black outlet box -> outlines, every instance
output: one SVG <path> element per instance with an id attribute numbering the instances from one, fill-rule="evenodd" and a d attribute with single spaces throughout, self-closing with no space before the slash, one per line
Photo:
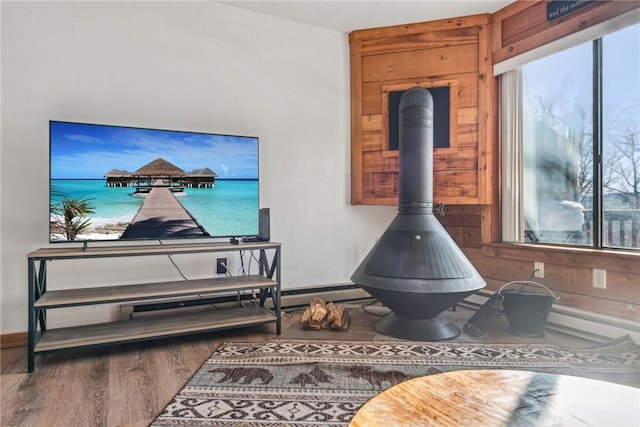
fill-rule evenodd
<path id="1" fill-rule="evenodd" d="M 225 274 L 227 271 L 227 258 L 217 258 L 216 261 L 216 274 Z"/>

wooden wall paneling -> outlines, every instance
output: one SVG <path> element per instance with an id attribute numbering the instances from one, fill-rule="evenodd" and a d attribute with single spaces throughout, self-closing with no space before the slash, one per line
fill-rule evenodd
<path id="1" fill-rule="evenodd" d="M 600 268 L 640 276 L 640 254 L 631 252 L 627 253 L 612 250 L 606 251 L 594 251 L 587 248 L 569 248 L 558 246 L 550 246 L 502 243 L 504 244 L 488 244 L 483 247 L 483 254 L 488 257 L 524 260 L 533 262 L 538 261 L 557 264 L 573 268 Z"/>
<path id="2" fill-rule="evenodd" d="M 462 247 L 463 251 L 468 258 L 486 282 L 487 286 L 482 290 L 493 292 L 497 291 L 503 285 L 511 281 L 518 280 L 528 280 L 532 273 L 533 269 L 526 266 L 516 260 L 506 259 L 495 259 L 489 264 L 483 252 L 483 248 L 481 244 L 480 248 L 474 247 Z"/>
<path id="3" fill-rule="evenodd" d="M 436 200 L 452 204 L 477 204 L 480 197 L 486 200 L 487 189 L 478 189 L 480 167 L 479 156 L 483 153 L 483 166 L 487 160 L 486 140 L 481 142 L 478 132 L 483 132 L 483 139 L 488 136 L 487 127 L 478 123 L 482 107 L 479 100 L 488 96 L 480 93 L 487 88 L 479 88 L 479 69 L 486 61 L 485 55 L 480 56 L 479 37 L 487 38 L 482 45 L 488 53 L 490 44 L 488 28 L 489 15 L 474 16 L 385 28 L 357 31 L 350 34 L 352 56 L 360 56 L 358 61 L 352 60 L 359 68 L 351 84 L 360 86 L 360 98 L 351 100 L 358 106 L 359 114 L 352 109 L 354 115 L 374 116 L 381 115 L 381 122 L 359 118 L 361 124 L 351 123 L 362 128 L 352 132 L 352 138 L 362 138 L 358 145 L 352 143 L 352 156 L 360 156 L 360 169 L 351 173 L 360 173 L 360 177 L 352 180 L 352 186 L 362 185 L 359 192 L 367 201 L 352 196 L 352 203 L 374 204 L 377 197 L 379 204 L 397 204 L 397 195 L 389 192 L 397 189 L 397 181 L 388 177 L 389 167 L 396 166 L 387 158 L 397 158 L 397 152 L 386 149 L 388 138 L 388 91 L 407 89 L 412 86 L 437 87 L 447 84 L 452 88 L 450 112 L 451 128 L 451 147 L 434 149 L 435 186 L 434 191 Z M 375 130 L 380 123 L 382 149 L 378 154 L 378 135 Z M 488 173 L 487 168 L 482 166 L 482 173 Z M 381 185 L 377 188 L 368 188 L 372 185 Z M 468 157 L 473 153 L 475 160 Z M 488 182 L 485 176 L 481 182 Z"/>
<path id="4" fill-rule="evenodd" d="M 452 237 L 458 246 L 469 248 L 480 248 L 480 229 L 476 227 L 463 227 L 453 226 L 451 227 L 447 227 L 448 232 Z"/>
<path id="5" fill-rule="evenodd" d="M 471 109 L 458 109 L 459 116 L 459 120 L 462 120 L 462 123 L 458 122 L 458 127 L 456 135 L 456 139 L 459 149 L 466 147 L 473 147 L 478 153 L 478 122 L 473 123 L 469 122 L 468 123 L 464 120 L 464 116 L 467 114 L 477 118 L 477 108 Z"/>
<path id="6" fill-rule="evenodd" d="M 515 280 L 528 280 L 534 271 L 532 262 L 524 262 L 520 260 L 508 258 L 487 258 L 484 250 L 484 246 L 481 247 L 482 256 L 478 257 L 474 265 L 476 268 L 485 279 L 493 279 L 503 284 Z"/>
<path id="7" fill-rule="evenodd" d="M 458 108 L 457 113 L 458 114 L 457 121 L 459 127 L 463 127 L 465 126 L 477 129 L 479 125 L 479 107 L 476 100 L 476 105 L 463 107 Z"/>
<path id="8" fill-rule="evenodd" d="M 495 42 L 499 44 L 493 47 L 492 61 L 494 64 L 523 53 L 542 45 L 592 26 L 639 7 L 640 3 L 636 1 L 601 1 L 579 10 L 563 18 L 550 22 L 546 22 L 546 1 L 517 1 L 518 7 L 510 8 L 508 7 L 494 14 L 494 24 L 500 27 L 501 39 Z"/>
<path id="9" fill-rule="evenodd" d="M 466 216 L 478 216 L 481 212 L 481 206 L 475 205 L 445 205 L 444 208 L 445 216 L 453 215 Z"/>
<path id="10" fill-rule="evenodd" d="M 459 109 L 472 108 L 478 108 L 479 97 L 478 90 L 479 92 L 478 81 L 478 74 L 474 72 L 475 73 L 464 73 L 456 74 L 452 80 L 456 83 L 458 93 L 456 97 Z"/>
<path id="11" fill-rule="evenodd" d="M 363 132 L 372 131 L 380 131 L 382 128 L 382 114 L 369 114 L 367 115 L 363 114 L 361 118 L 361 127 Z"/>
<path id="12" fill-rule="evenodd" d="M 500 281 L 490 278 L 486 277 L 485 280 L 487 284 L 485 290 L 495 290 L 500 289 L 501 286 L 505 284 L 504 282 Z"/>
<path id="13" fill-rule="evenodd" d="M 382 87 L 386 82 L 367 82 L 362 84 L 362 114 L 369 115 L 382 115 L 382 104 L 381 99 Z M 380 129 L 382 129 L 383 122 L 381 125 Z"/>
<path id="14" fill-rule="evenodd" d="M 444 216 L 436 212 L 436 216 L 443 226 L 448 229 L 455 226 L 476 229 L 473 232 L 474 235 L 478 235 L 481 225 L 481 219 L 480 214 L 482 207 L 478 205 L 443 205 Z M 472 247 L 476 247 L 481 241 L 479 237 L 478 237 L 477 241 L 473 242 Z"/>
<path id="15" fill-rule="evenodd" d="M 630 257 L 625 261 L 610 252 L 591 251 L 591 253 L 575 252 L 567 254 L 557 251 L 545 251 L 541 253 L 537 251 L 547 262 L 557 264 L 575 269 L 578 268 L 585 268 L 590 271 L 594 268 L 605 269 L 609 271 L 616 271 L 636 275 L 640 280 L 640 256 Z M 640 281 L 635 281 L 636 286 L 640 286 Z"/>
<path id="16" fill-rule="evenodd" d="M 591 296 L 604 299 L 608 299 L 623 302 L 628 302 L 634 304 L 640 304 L 640 293 L 637 288 L 637 278 L 627 274 L 615 271 L 607 271 L 607 289 L 594 288 L 592 285 L 592 269 L 572 269 L 572 279 L 569 283 L 563 282 L 558 288 L 572 293 Z M 565 267 L 550 264 L 552 269 L 550 277 L 551 283 L 556 282 L 555 278 L 557 274 L 569 270 Z"/>
<path id="17" fill-rule="evenodd" d="M 493 65 L 491 57 L 491 26 L 488 19 L 485 25 L 479 27 L 480 31 L 479 37 L 478 56 L 478 116 L 477 120 L 478 126 L 478 203 L 490 205 L 497 200 L 496 196 L 498 192 L 497 188 L 499 181 L 498 173 L 499 169 L 497 160 L 499 156 L 497 106 L 497 84 L 496 79 L 493 75 Z"/>
<path id="18" fill-rule="evenodd" d="M 546 9 L 547 1 L 542 2 L 531 2 L 530 6 L 521 10 L 519 13 L 505 17 L 501 22 L 501 30 L 502 34 L 501 45 L 504 46 L 514 43 L 532 36 L 539 32 L 544 30 L 548 27 L 546 20 Z"/>
<path id="19" fill-rule="evenodd" d="M 470 259 L 473 265 L 482 257 L 480 250 L 480 246 L 482 242 L 481 229 L 481 218 L 480 214 L 482 210 L 482 206 L 469 204 L 470 205 L 446 205 L 443 207 L 444 215 L 440 215 L 436 206 L 435 213 L 436 217 L 454 239 L 454 240 L 463 250 L 468 257 L 470 253 L 476 253 L 476 260 Z"/>
<path id="20" fill-rule="evenodd" d="M 383 86 L 382 89 L 381 115 L 382 119 L 382 146 L 381 153 L 382 157 L 388 157 L 399 158 L 399 150 L 389 150 L 389 92 L 406 90 L 413 86 L 409 84 L 405 84 L 400 86 Z"/>
<path id="21" fill-rule="evenodd" d="M 418 79 L 424 76 L 447 76 L 455 74 L 477 72 L 477 66 L 477 44 L 472 45 L 467 44 L 456 46 L 451 46 L 427 50 L 392 53 L 383 55 L 367 56 L 362 58 L 362 81 L 366 82 L 413 78 Z"/>
<path id="22" fill-rule="evenodd" d="M 438 31 L 423 31 L 421 32 L 388 37 L 363 40 L 362 45 L 362 55 L 365 56 L 412 50 L 422 50 L 435 48 L 454 44 L 459 45 L 467 43 L 470 44 L 476 43 L 478 35 L 478 30 L 474 27 L 466 27 L 464 28 L 445 29 Z"/>
<path id="23" fill-rule="evenodd" d="M 367 185 L 363 185 L 363 195 L 362 204 L 370 204 L 374 205 L 378 204 L 397 205 L 398 201 L 397 197 L 398 187 L 398 177 L 397 173 L 381 172 L 374 172 L 363 175 L 363 180 L 365 180 Z"/>
<path id="24" fill-rule="evenodd" d="M 455 226 L 459 227 L 474 228 L 479 230 L 480 226 L 480 220 L 479 216 L 475 215 L 456 215 L 446 214 L 442 216 L 436 213 L 436 217 L 443 226 L 445 226 L 447 230 Z"/>
<path id="25" fill-rule="evenodd" d="M 572 269 L 559 265 L 548 263 L 545 266 L 545 279 L 533 279 L 539 280 L 559 291 L 578 294 L 603 297 L 605 295 L 596 291 L 603 291 L 592 287 L 591 269 Z"/>
<path id="26" fill-rule="evenodd" d="M 472 263 L 475 263 L 475 261 L 482 257 L 481 249 L 477 248 L 466 248 L 462 247 L 464 253 Z"/>
<path id="27" fill-rule="evenodd" d="M 477 200 L 477 170 L 462 171 L 458 170 L 452 171 L 436 171 L 434 173 L 434 198 L 437 203 L 450 203 L 446 200 L 454 200 L 457 202 L 468 203 Z"/>
<path id="28" fill-rule="evenodd" d="M 397 79 L 362 83 L 362 115 L 382 114 L 382 108 L 383 104 L 381 98 L 385 88 L 406 87 L 418 86 L 429 87 L 443 86 L 448 83 L 457 85 L 457 98 L 458 108 L 474 107 L 478 107 L 478 97 L 477 72 L 459 73 L 448 76 L 425 76 L 422 78 Z"/>
<path id="29" fill-rule="evenodd" d="M 485 278 L 489 278 L 497 283 L 505 283 L 512 280 L 525 280 L 533 271 L 533 262 L 538 261 L 545 262 L 545 278 L 540 279 L 536 278 L 532 279 L 548 286 L 562 296 L 559 304 L 592 312 L 631 320 L 640 321 L 640 293 L 637 288 L 640 282 L 640 255 L 632 253 L 620 253 L 616 251 L 597 251 L 581 248 L 567 248 L 552 246 L 541 247 L 537 245 L 497 244 L 493 245 L 482 245 L 481 250 L 482 257 L 478 258 L 479 264 L 474 264 Z M 607 289 L 592 288 L 592 268 L 601 268 L 607 270 Z M 499 289 L 492 285 L 490 289 Z"/>
<path id="30" fill-rule="evenodd" d="M 494 203 L 487 205 L 482 205 L 481 220 L 481 226 L 482 242 L 501 242 L 501 224 L 500 201 L 498 195 L 494 193 Z"/>
<path id="31" fill-rule="evenodd" d="M 524 3 L 516 1 L 508 5 L 491 15 L 491 51 L 494 52 L 502 47 L 502 25 L 496 25 L 496 22 L 500 22 L 507 16 L 517 13 L 518 12 L 512 9 L 516 6 L 520 8 L 525 7 Z"/>
<path id="32" fill-rule="evenodd" d="M 371 40 L 387 38 L 410 36 L 422 33 L 436 32 L 473 27 L 477 25 L 482 25 L 486 20 L 486 14 L 479 14 L 460 17 L 453 17 L 435 21 L 420 22 L 388 27 L 368 29 L 355 31 L 350 34 L 350 41 L 361 40 Z"/>
<path id="33" fill-rule="evenodd" d="M 505 19 L 509 17 L 520 13 L 533 5 L 537 0 L 516 0 L 508 5 L 492 14 L 492 18 L 494 23 L 498 23 Z M 501 42 L 503 36 L 502 33 L 502 26 L 497 24 L 495 31 L 494 37 L 499 36 L 498 39 Z"/>
<path id="34" fill-rule="evenodd" d="M 497 79 L 492 79 L 494 89 L 488 100 L 489 107 L 487 113 L 487 140 L 491 145 L 487 148 L 491 156 L 487 164 L 490 169 L 486 173 L 492 180 L 486 183 L 485 188 L 492 193 L 487 196 L 491 196 L 490 200 L 484 200 L 488 203 L 484 207 L 482 214 L 483 218 L 483 242 L 498 242 L 502 240 L 501 231 L 501 200 L 500 196 L 501 192 L 501 171 L 500 166 L 501 158 L 499 120 L 500 109 L 499 106 L 499 95 Z"/>
<path id="35" fill-rule="evenodd" d="M 481 219 L 481 242 L 495 242 L 500 241 L 501 234 L 500 215 L 500 155 L 499 132 L 499 109 L 498 86 L 497 78 L 493 77 L 493 68 L 492 53 L 493 49 L 492 38 L 495 26 L 491 17 L 484 27 L 480 37 L 479 54 L 479 83 L 479 90 L 483 88 L 479 95 L 479 105 L 478 132 L 479 141 L 478 146 L 478 162 L 479 178 L 478 187 L 480 191 L 478 203 L 482 204 Z"/>
<path id="36" fill-rule="evenodd" d="M 360 150 L 363 157 L 370 152 L 374 152 L 379 153 L 383 148 L 383 136 L 381 130 L 365 131 L 363 130 L 361 133 L 361 137 Z M 362 165 L 361 168 L 365 168 Z"/>
<path id="37" fill-rule="evenodd" d="M 398 168 L 398 157 L 386 157 L 380 156 L 380 152 L 363 152 L 363 174 L 372 174 L 376 172 L 395 174 Z"/>
<path id="38" fill-rule="evenodd" d="M 361 74 L 361 41 L 357 40 L 353 40 L 350 44 L 350 58 L 351 104 L 351 202 L 354 204 L 359 204 L 363 202 L 362 150 L 362 114 L 361 101 L 362 97 Z"/>
<path id="39" fill-rule="evenodd" d="M 477 148 L 470 146 L 463 146 L 455 150 L 441 149 L 436 149 L 434 153 L 434 169 L 439 170 L 476 170 L 477 166 Z"/>

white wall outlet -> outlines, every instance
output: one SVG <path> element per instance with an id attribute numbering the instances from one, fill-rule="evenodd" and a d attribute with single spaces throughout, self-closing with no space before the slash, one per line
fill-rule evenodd
<path id="1" fill-rule="evenodd" d="M 542 262 L 534 262 L 534 277 L 540 278 L 544 278 L 544 263 Z"/>
<path id="2" fill-rule="evenodd" d="M 602 289 L 606 289 L 606 270 L 602 269 L 598 269 L 594 268 L 593 270 L 592 268 L 592 286 L 595 288 Z"/>

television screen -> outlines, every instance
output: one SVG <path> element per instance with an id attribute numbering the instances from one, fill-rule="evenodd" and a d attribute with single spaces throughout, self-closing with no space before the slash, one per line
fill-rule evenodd
<path id="1" fill-rule="evenodd" d="M 56 121 L 50 121 L 50 242 L 110 240 L 256 236 L 259 232 L 259 150 L 257 137 L 239 136 Z"/>

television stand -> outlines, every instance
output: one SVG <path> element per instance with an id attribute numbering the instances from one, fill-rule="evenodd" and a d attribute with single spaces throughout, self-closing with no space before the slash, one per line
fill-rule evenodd
<path id="1" fill-rule="evenodd" d="M 276 323 L 276 334 L 281 334 L 281 263 L 280 256 L 281 244 L 276 242 L 181 244 L 93 247 L 55 248 L 42 248 L 28 254 L 28 290 L 29 294 L 28 333 L 28 373 L 35 370 L 35 355 L 68 349 L 148 340 L 248 326 Z M 94 258 L 109 258 L 245 251 L 259 251 L 258 264 L 259 273 L 252 275 L 108 286 L 48 290 L 47 263 Z M 259 290 L 259 302 L 255 305 L 217 310 L 213 308 L 205 311 L 174 313 L 136 319 L 62 328 L 48 329 L 46 311 L 53 309 L 68 307 L 159 299 L 164 298 L 224 293 Z M 267 298 L 272 298 L 273 308 L 267 308 L 264 304 Z"/>

